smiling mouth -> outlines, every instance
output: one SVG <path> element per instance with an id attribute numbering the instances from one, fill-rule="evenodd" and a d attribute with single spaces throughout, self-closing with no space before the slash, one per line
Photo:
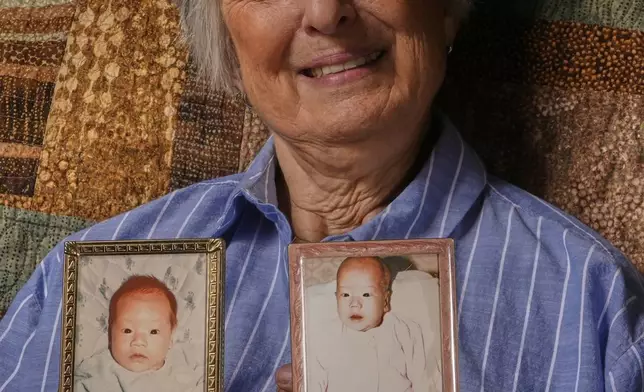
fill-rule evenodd
<path id="1" fill-rule="evenodd" d="M 320 78 L 327 75 L 340 73 L 349 70 L 375 63 L 383 57 L 385 53 L 384 51 L 378 51 L 366 56 L 350 60 L 344 63 L 314 68 L 308 68 L 301 71 L 301 74 L 313 78 Z"/>

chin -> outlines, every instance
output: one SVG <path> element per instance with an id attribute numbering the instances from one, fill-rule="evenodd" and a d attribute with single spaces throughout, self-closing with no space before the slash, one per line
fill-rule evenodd
<path id="1" fill-rule="evenodd" d="M 142 366 L 134 364 L 134 365 L 123 366 L 128 370 L 137 373 L 142 372 L 147 370 L 147 366 Z"/>
<path id="2" fill-rule="evenodd" d="M 312 125 L 307 127 L 307 136 L 313 136 L 317 140 L 323 140 L 331 145 L 349 145 L 353 143 L 375 140 L 375 136 L 379 134 L 383 134 L 392 128 L 385 126 L 386 122 L 381 115 L 381 113 L 372 109 L 366 109 L 360 106 L 344 107 L 337 111 L 333 110 L 328 110 L 334 114 L 325 116 L 323 112 L 310 121 L 306 122 Z"/>
<path id="3" fill-rule="evenodd" d="M 350 319 L 349 319 L 344 322 L 344 323 L 347 327 L 353 330 L 358 331 L 362 331 L 366 328 L 368 328 L 367 322 L 366 324 L 364 320 L 357 322 Z"/>
<path id="4" fill-rule="evenodd" d="M 120 361 L 116 361 L 118 364 L 129 371 L 136 373 L 143 372 L 148 370 L 152 368 L 146 364 L 136 363 L 124 362 Z"/>
<path id="5" fill-rule="evenodd" d="M 400 130 L 407 130 L 406 124 L 413 115 L 405 110 L 392 110 L 390 106 L 380 100 L 374 100 L 367 103 L 358 102 L 351 104 L 328 105 L 326 110 L 316 109 L 314 117 L 307 121 L 308 135 L 315 135 L 316 139 L 326 140 L 333 144 L 347 144 L 359 142 L 371 142 L 378 143 L 384 140 L 390 141 L 394 133 Z"/>
<path id="6" fill-rule="evenodd" d="M 271 131 L 281 135 L 288 139 L 322 141 L 328 144 L 344 144 L 361 141 L 368 140 L 380 131 L 389 132 L 408 115 L 392 108 L 400 108 L 405 106 L 395 105 L 389 100 L 391 96 L 386 88 L 360 90 L 350 95 L 346 95 L 340 92 L 336 94 L 302 94 L 297 102 L 292 100 L 292 107 L 298 107 L 297 111 L 277 109 L 270 103 L 260 102 L 257 107 L 259 115 Z M 287 113 L 281 115 L 277 113 Z"/>

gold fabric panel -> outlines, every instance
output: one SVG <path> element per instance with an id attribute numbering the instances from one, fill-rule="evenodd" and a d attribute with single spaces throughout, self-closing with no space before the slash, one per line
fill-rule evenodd
<path id="1" fill-rule="evenodd" d="M 134 4 L 129 0 L 87 0 L 77 9 L 77 17 L 72 26 L 63 63 L 58 76 L 55 95 L 47 129 L 34 197 L 29 207 L 43 212 L 102 220 L 167 193 L 168 189 L 178 102 L 181 95 L 186 53 L 177 37 L 179 30 L 177 9 L 165 1 L 142 1 Z"/>

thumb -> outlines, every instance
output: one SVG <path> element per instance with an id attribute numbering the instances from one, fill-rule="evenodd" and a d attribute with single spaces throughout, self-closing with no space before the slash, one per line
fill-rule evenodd
<path id="1" fill-rule="evenodd" d="M 282 390 L 286 392 L 292 392 L 292 377 L 291 364 L 286 364 L 278 369 L 276 373 L 276 382 L 278 387 Z"/>

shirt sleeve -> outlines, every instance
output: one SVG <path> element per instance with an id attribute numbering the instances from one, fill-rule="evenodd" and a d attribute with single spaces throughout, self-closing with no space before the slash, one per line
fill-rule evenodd
<path id="1" fill-rule="evenodd" d="M 606 373 L 605 382 L 605 390 L 612 392 L 632 392 L 644 390 L 644 368 L 642 358 L 644 351 L 644 346 L 641 341 L 632 345 L 613 365 Z"/>
<path id="2" fill-rule="evenodd" d="M 7 312 L 0 321 L 0 390 L 40 391 L 45 390 L 55 390 L 58 386 L 60 355 L 60 330 L 62 303 L 61 299 L 62 283 L 62 244 L 51 251 L 37 267 L 24 286 L 20 289 Z"/>
<path id="3" fill-rule="evenodd" d="M 605 283 L 604 288 L 608 287 L 607 295 L 603 296 L 603 305 L 598 321 L 598 330 L 600 337 L 605 336 L 604 378 L 605 390 L 612 392 L 639 392 L 644 390 L 644 367 L 643 363 L 644 349 L 644 282 L 641 275 L 633 264 L 621 254 L 614 253 L 614 268 L 609 270 L 612 278 L 610 287 Z"/>

